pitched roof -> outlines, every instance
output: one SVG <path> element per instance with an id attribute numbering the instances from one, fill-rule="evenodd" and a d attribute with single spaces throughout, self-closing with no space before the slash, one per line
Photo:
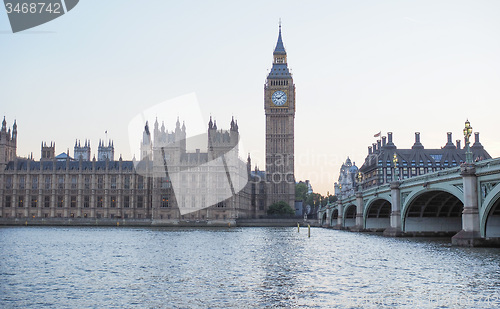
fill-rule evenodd
<path id="1" fill-rule="evenodd" d="M 291 76 L 291 74 L 288 69 L 287 64 L 278 64 L 274 63 L 268 76 L 268 78 L 274 78 L 279 79 L 290 78 Z"/>

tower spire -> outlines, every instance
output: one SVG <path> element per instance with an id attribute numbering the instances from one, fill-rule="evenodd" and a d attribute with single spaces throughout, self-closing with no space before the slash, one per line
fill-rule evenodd
<path id="1" fill-rule="evenodd" d="M 273 54 L 276 55 L 286 55 L 286 52 L 283 44 L 281 32 L 281 20 L 280 18 L 279 25 L 279 34 L 277 43 Z"/>
<path id="2" fill-rule="evenodd" d="M 287 55 L 284 46 L 281 33 L 281 21 L 280 19 L 279 28 L 279 33 L 277 42 L 273 54 L 273 66 L 267 78 L 280 79 L 287 78 L 291 78 L 291 74 L 288 68 L 287 63 Z"/>

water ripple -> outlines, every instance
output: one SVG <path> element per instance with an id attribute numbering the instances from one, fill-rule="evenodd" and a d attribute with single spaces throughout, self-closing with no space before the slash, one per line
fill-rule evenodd
<path id="1" fill-rule="evenodd" d="M 458 248 L 449 246 L 449 240 L 423 239 L 395 239 L 363 234 L 312 228 L 310 239 L 305 232 L 297 233 L 296 228 L 224 228 L 202 229 L 178 228 L 71 228 L 49 227 L 0 227 L 0 308 L 7 308 L 226 308 L 491 308 L 500 306 L 500 249 Z"/>

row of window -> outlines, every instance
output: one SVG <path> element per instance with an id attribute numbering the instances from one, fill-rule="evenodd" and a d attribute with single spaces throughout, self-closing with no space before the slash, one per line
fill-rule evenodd
<path id="1" fill-rule="evenodd" d="M 171 203 L 169 201 L 171 196 L 167 195 L 162 195 L 161 200 L 161 204 L 160 204 L 162 208 L 171 207 Z M 201 204 L 197 204 L 196 196 L 192 196 L 191 199 L 191 207 L 195 208 L 196 206 L 201 205 L 205 205 L 206 201 L 204 196 L 201 197 Z M 216 204 L 215 207 L 220 208 L 222 208 L 226 207 L 226 203 L 223 201 Z M 186 197 L 181 195 L 180 200 L 181 201 L 180 205 L 186 205 Z"/>
<path id="2" fill-rule="evenodd" d="M 52 181 L 52 176 L 46 175 L 47 176 L 42 176 L 44 181 L 42 187 L 46 189 L 51 189 Z M 64 189 L 65 185 L 65 176 L 61 175 L 57 175 L 56 185 L 58 189 Z M 39 179 L 38 175 L 31 175 L 31 189 L 39 189 Z M 13 189 L 13 175 L 7 175 L 5 181 L 5 189 Z M 18 178 L 19 189 L 26 189 L 26 175 L 19 175 Z M 105 184 L 105 180 L 104 175 L 97 175 L 97 189 L 103 189 Z M 130 189 L 131 185 L 131 179 L 129 175 L 125 175 L 123 179 L 123 189 Z M 110 187 L 112 189 L 117 189 L 117 182 L 118 176 L 114 175 L 109 177 Z M 70 186 L 73 190 L 78 188 L 78 176 L 72 174 Z M 84 179 L 84 189 L 91 189 L 91 176 L 85 174 Z M 144 181 L 142 176 L 137 176 L 137 189 L 144 189 Z"/>
<path id="3" fill-rule="evenodd" d="M 289 80 L 271 80 L 271 86 L 287 86 Z"/>
<path id="4" fill-rule="evenodd" d="M 51 196 L 44 196 L 40 204 L 37 196 L 32 196 L 29 204 L 32 208 L 41 207 L 49 208 L 51 204 Z M 5 196 L 4 205 L 7 208 L 13 207 L 13 197 L 9 195 Z M 116 208 L 118 205 L 116 196 L 110 196 L 108 207 L 112 208 Z M 77 196 L 69 196 L 69 204 L 70 208 L 77 208 Z M 97 196 L 95 204 L 97 208 L 101 208 L 105 206 L 103 201 L 105 201 L 103 196 Z M 27 207 L 24 196 L 19 196 L 17 199 L 17 207 L 24 208 L 22 207 Z M 90 196 L 83 196 L 83 208 L 90 208 L 91 204 L 91 200 Z M 144 204 L 144 196 L 137 196 L 135 206 L 138 208 L 142 208 Z M 130 196 L 123 196 L 123 208 L 131 208 Z M 56 207 L 60 208 L 64 207 L 64 196 L 57 196 L 56 203 Z"/>
<path id="5" fill-rule="evenodd" d="M 125 219 L 131 218 L 134 216 L 125 212 L 123 215 L 124 220 Z M 141 214 L 136 214 L 136 218 L 139 219 L 146 218 L 149 216 Z M 95 218 L 105 218 L 105 216 L 97 211 Z M 14 215 L 18 218 L 22 218 L 27 217 L 22 213 L 18 213 Z M 58 212 L 55 215 L 56 218 L 64 218 L 63 213 Z M 109 214 L 109 218 L 113 219 L 116 218 L 121 218 L 121 216 L 115 216 L 115 214 Z M 90 214 L 86 213 L 83 213 L 82 217 L 85 218 L 91 218 Z M 50 217 L 49 213 L 45 213 L 41 216 L 44 218 L 48 218 Z M 36 214 L 32 213 L 28 216 L 31 218 L 37 218 Z M 70 218 L 74 218 L 76 217 L 74 213 L 70 213 Z M 10 214 L 9 213 L 5 213 L 5 218 L 9 218 Z"/>
<path id="6" fill-rule="evenodd" d="M 398 162 L 398 167 L 417 166 L 425 166 L 424 162 L 420 161 L 418 164 L 414 161 L 410 162 L 410 164 L 406 161 L 401 161 L 403 162 Z M 454 159 L 451 163 L 447 160 L 445 160 L 442 165 L 442 166 L 449 167 L 457 166 L 458 165 L 456 161 Z M 431 161 L 427 161 L 427 166 L 430 167 L 436 166 L 439 167 L 441 166 L 441 162 L 437 162 L 433 163 Z M 393 167 L 394 166 L 394 162 L 390 160 L 387 160 L 385 165 L 389 167 Z M 379 166 L 382 166 L 382 162 L 383 161 L 379 160 Z"/>
<path id="7" fill-rule="evenodd" d="M 405 179 L 432 172 L 444 169 L 443 167 L 427 168 L 422 167 L 416 168 L 417 167 L 413 167 L 411 168 L 403 168 L 400 170 L 399 177 L 401 179 Z M 394 180 L 392 174 L 392 169 L 386 169 L 385 180 L 385 182 L 390 182 Z M 379 174 L 379 183 L 384 183 L 384 175 L 380 169 Z"/>
<path id="8" fill-rule="evenodd" d="M 189 216 L 182 215 L 180 220 L 196 219 L 196 215 L 193 214 Z M 171 219 L 173 215 L 169 214 L 165 215 L 161 214 L 160 213 L 160 219 Z M 226 220 L 228 216 L 224 215 L 220 216 L 219 214 L 215 214 L 215 218 L 216 220 L 220 218 Z M 139 213 L 135 215 L 139 219 L 146 218 L 147 216 Z M 16 213 L 16 217 L 20 218 L 24 218 L 26 216 L 22 213 Z M 127 219 L 131 217 L 131 215 L 127 213 L 123 213 L 123 219 Z M 121 218 L 121 216 L 117 216 L 114 214 L 109 214 L 109 218 L 113 219 L 114 218 Z M 58 218 L 63 218 L 63 213 L 59 212 L 54 215 Z M 82 215 L 83 218 L 90 218 L 90 214 L 84 212 Z M 97 212 L 95 216 L 98 218 L 104 218 L 103 214 Z M 34 213 L 31 213 L 28 217 L 35 218 L 38 216 Z M 43 216 L 45 218 L 49 218 L 50 216 L 48 213 L 44 213 Z M 75 213 L 70 213 L 70 218 L 76 218 Z M 5 217 L 8 218 L 10 217 L 10 214 L 6 212 Z M 201 220 L 205 220 L 205 215 L 201 215 Z"/>

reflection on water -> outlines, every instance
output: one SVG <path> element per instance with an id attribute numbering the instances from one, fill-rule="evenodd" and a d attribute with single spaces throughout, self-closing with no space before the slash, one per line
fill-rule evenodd
<path id="1" fill-rule="evenodd" d="M 0 229 L 0 308 L 95 308 L 99 307 L 134 308 L 294 308 L 298 307 L 309 308 L 491 308 L 500 306 L 500 249 L 457 248 L 449 246 L 449 240 L 423 239 L 393 239 L 372 235 L 313 228 L 309 239 L 305 228 L 298 234 L 296 228 L 225 228 L 203 229 L 175 228 L 73 228 L 51 227 L 14 227 Z"/>

